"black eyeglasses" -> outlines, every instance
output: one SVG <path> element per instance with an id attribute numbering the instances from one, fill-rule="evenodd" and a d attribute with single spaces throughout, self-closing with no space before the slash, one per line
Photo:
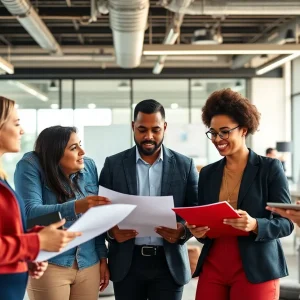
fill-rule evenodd
<path id="1" fill-rule="evenodd" d="M 207 138 L 209 138 L 211 140 L 215 140 L 218 134 L 221 139 L 228 139 L 229 137 L 230 132 L 231 132 L 237 128 L 239 127 L 239 125 L 233 128 L 228 130 L 228 129 L 221 130 L 220 132 L 210 131 L 212 130 L 207 131 L 206 134 Z"/>

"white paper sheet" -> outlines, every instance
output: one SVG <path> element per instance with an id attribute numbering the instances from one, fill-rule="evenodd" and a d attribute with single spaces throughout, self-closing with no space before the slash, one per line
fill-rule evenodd
<path id="1" fill-rule="evenodd" d="M 112 201 L 112 203 L 121 204 L 131 204 L 137 206 L 135 210 L 118 225 L 120 229 L 133 229 L 139 232 L 138 237 L 143 237 L 147 236 L 160 237 L 154 230 L 155 227 L 162 226 L 175 229 L 177 228 L 176 215 L 172 210 L 174 207 L 174 203 L 173 196 L 162 196 L 158 197 L 146 196 L 141 196 L 129 195 L 116 192 L 105 188 L 99 185 L 99 195 L 106 197 Z"/>
<path id="2" fill-rule="evenodd" d="M 93 238 L 105 232 L 120 222 L 130 214 L 136 207 L 135 205 L 117 204 L 109 204 L 111 205 L 100 206 L 91 208 L 85 213 L 72 225 L 66 231 L 77 231 L 82 232 L 82 236 L 76 238 L 72 241 L 60 252 L 54 252 L 40 251 L 35 261 L 45 261 L 58 255 Z"/>

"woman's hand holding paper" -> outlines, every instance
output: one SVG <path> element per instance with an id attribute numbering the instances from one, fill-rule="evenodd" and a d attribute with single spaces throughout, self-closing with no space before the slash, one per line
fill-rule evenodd
<path id="1" fill-rule="evenodd" d="M 223 223 L 231 226 L 237 229 L 242 230 L 248 232 L 252 231 L 255 232 L 257 231 L 257 221 L 256 219 L 251 217 L 246 211 L 241 210 L 237 210 L 237 213 L 242 217 L 240 218 L 228 219 L 224 219 Z"/>
<path id="2" fill-rule="evenodd" d="M 187 223 L 186 222 L 186 226 L 190 231 L 193 235 L 194 237 L 199 238 L 205 238 L 206 236 L 207 231 L 208 231 L 211 229 L 206 226 L 204 227 L 198 227 L 195 225 L 191 225 Z"/>

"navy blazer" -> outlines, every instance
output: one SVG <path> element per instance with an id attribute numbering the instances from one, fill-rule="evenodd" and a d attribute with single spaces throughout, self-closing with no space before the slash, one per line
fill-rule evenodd
<path id="1" fill-rule="evenodd" d="M 281 162 L 278 160 L 260 156 L 249 149 L 249 158 L 242 179 L 238 197 L 237 208 L 245 211 L 252 217 L 256 218 L 258 223 L 258 234 L 251 232 L 249 236 L 245 236 L 238 237 L 238 243 L 242 262 L 247 279 L 253 283 L 259 283 L 274 279 L 280 278 L 288 275 L 287 265 L 279 238 L 287 236 L 292 232 L 294 227 L 292 222 L 284 218 L 265 209 L 267 202 L 290 203 L 290 196 L 287 179 L 284 173 Z M 219 195 L 226 158 L 202 168 L 200 175 L 198 188 L 199 192 L 199 205 L 205 205 L 219 201 Z M 206 238 L 204 239 L 199 239 L 204 245 L 193 278 L 199 275 L 206 256 L 213 243 L 213 239 Z M 226 253 L 223 258 L 226 259 Z"/>
<path id="2" fill-rule="evenodd" d="M 173 195 L 175 207 L 193 206 L 197 205 L 198 184 L 198 173 L 192 159 L 171 150 L 163 146 L 163 170 L 161 190 L 161 196 Z M 136 148 L 134 147 L 125 151 L 106 158 L 105 163 L 100 175 L 99 184 L 114 191 L 137 196 L 136 154 Z M 123 280 L 130 268 L 135 244 L 134 238 L 122 243 L 119 243 L 113 239 L 109 239 L 108 263 L 112 281 L 117 282 Z M 175 281 L 180 285 L 186 284 L 191 278 L 191 273 L 187 249 L 185 242 L 191 236 L 187 234 L 187 238 L 179 243 L 169 243 L 164 240 L 164 248 L 168 265 L 171 273 Z M 177 218 L 178 223 L 180 221 L 184 223 L 183 219 Z"/>

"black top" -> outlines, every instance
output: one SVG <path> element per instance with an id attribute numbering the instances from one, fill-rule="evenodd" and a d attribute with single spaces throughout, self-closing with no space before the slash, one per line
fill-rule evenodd
<path id="1" fill-rule="evenodd" d="M 245 211 L 252 217 L 257 219 L 258 225 L 258 233 L 256 234 L 251 232 L 249 236 L 244 236 L 238 237 L 238 243 L 244 270 L 248 280 L 253 283 L 259 283 L 283 277 L 288 275 L 288 270 L 279 238 L 290 235 L 294 227 L 292 222 L 284 218 L 265 209 L 267 202 L 287 203 L 291 203 L 287 179 L 284 173 L 280 160 L 260 156 L 250 150 L 247 164 L 243 174 L 238 199 L 237 208 Z M 226 157 L 221 160 L 202 168 L 200 173 L 198 190 L 199 205 L 203 205 L 218 202 L 224 167 L 226 162 Z M 199 275 L 204 261 L 214 240 L 207 238 L 205 239 L 198 239 L 204 244 L 194 276 Z"/>

